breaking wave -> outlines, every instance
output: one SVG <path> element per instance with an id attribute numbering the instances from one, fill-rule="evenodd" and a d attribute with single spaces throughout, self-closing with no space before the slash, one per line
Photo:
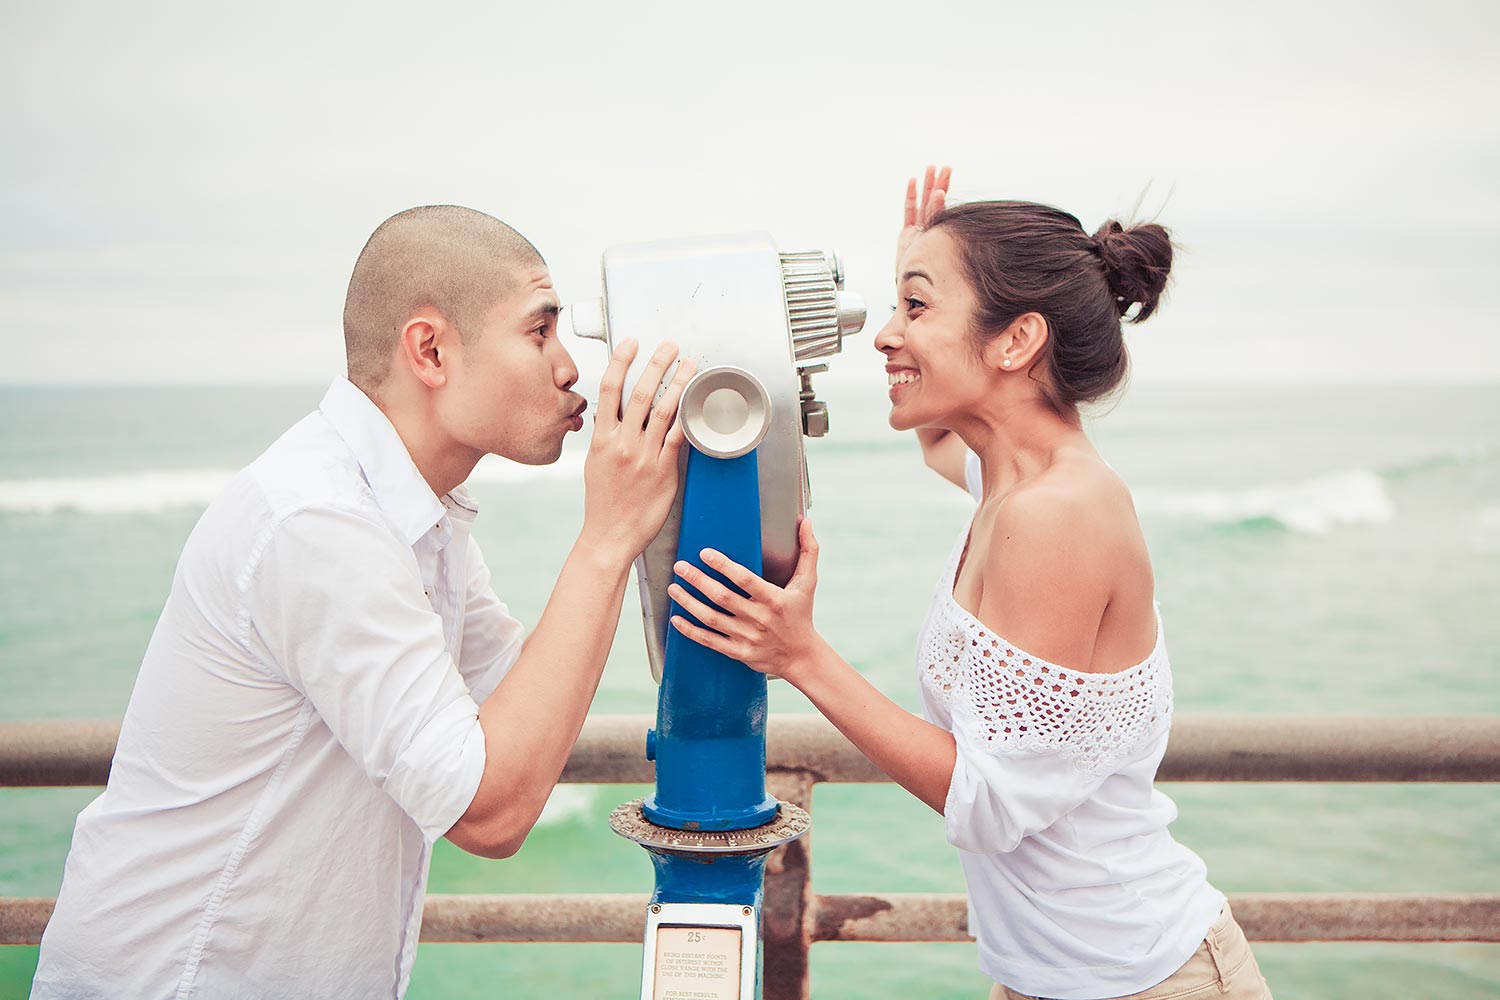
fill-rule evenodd
<path id="1" fill-rule="evenodd" d="M 1451 447 L 1403 462 L 1393 464 L 1380 470 L 1381 476 L 1393 480 L 1402 480 L 1429 472 L 1452 468 L 1459 468 L 1488 463 L 1497 456 L 1497 448 L 1478 444 Z"/>
<path id="2" fill-rule="evenodd" d="M 91 514 L 158 513 L 176 510 L 203 510 L 228 485 L 238 470 L 223 468 L 149 470 L 131 473 L 0 480 L 0 512 L 53 514 L 63 512 Z M 550 479 L 581 478 L 584 453 L 566 454 L 551 466 L 526 466 L 488 455 L 479 463 L 469 481 L 476 484 L 505 484 Z"/>
<path id="3" fill-rule="evenodd" d="M 161 470 L 115 475 L 39 478 L 0 481 L 0 511 L 46 513 L 69 511 L 94 514 L 111 513 L 153 513 L 179 509 L 202 509 L 223 490 L 236 473 L 228 469 L 193 469 L 189 470 Z"/>
<path id="4" fill-rule="evenodd" d="M 1327 474 L 1299 483 L 1269 485 L 1227 490 L 1179 490 L 1144 488 L 1134 492 L 1137 509 L 1144 514 L 1187 519 L 1218 525 L 1271 523 L 1300 534 L 1325 534 L 1337 526 L 1381 524 L 1393 521 L 1397 510 L 1382 476 L 1370 470 L 1358 469 Z"/>
<path id="5" fill-rule="evenodd" d="M 485 483 L 515 483 L 548 479 L 581 479 L 585 454 L 584 450 L 565 452 L 554 464 L 543 466 L 529 466 L 516 463 L 492 455 L 484 456 L 468 479 L 468 484 Z"/>
<path id="6" fill-rule="evenodd" d="M 592 808 L 595 796 L 593 787 L 567 784 L 559 784 L 554 787 L 537 821 L 537 826 L 549 826 L 560 825 L 589 814 Z"/>

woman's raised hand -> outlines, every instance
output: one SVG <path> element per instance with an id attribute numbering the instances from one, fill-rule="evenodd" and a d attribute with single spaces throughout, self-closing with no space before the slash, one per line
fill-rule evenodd
<path id="1" fill-rule="evenodd" d="M 715 550 L 703 549 L 700 555 L 704 563 L 744 592 L 744 596 L 683 560 L 673 567 L 678 576 L 714 604 L 718 609 L 694 597 L 687 589 L 675 582 L 667 589 L 674 602 L 704 626 L 700 627 L 678 615 L 671 622 L 686 637 L 768 675 L 784 677 L 796 686 L 798 673 L 811 662 L 822 640 L 813 627 L 812 612 L 817 576 L 818 546 L 808 518 L 799 523 L 798 535 L 800 552 L 795 572 L 784 589 L 774 585 Z"/>
<path id="2" fill-rule="evenodd" d="M 945 166 L 939 169 L 929 164 L 925 171 L 919 200 L 916 178 L 911 178 L 908 183 L 905 197 L 903 225 L 898 239 L 897 263 L 934 217 L 944 209 L 951 173 L 951 167 Z"/>

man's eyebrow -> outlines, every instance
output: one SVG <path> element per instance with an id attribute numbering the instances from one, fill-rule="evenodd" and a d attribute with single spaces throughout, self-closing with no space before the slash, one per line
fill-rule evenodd
<path id="1" fill-rule="evenodd" d="M 900 280 L 904 281 L 914 277 L 918 277 L 927 280 L 930 284 L 932 280 L 928 274 L 919 270 L 906 271 L 902 276 Z"/>
<path id="2" fill-rule="evenodd" d="M 530 310 L 525 314 L 524 321 L 528 322 L 532 320 L 541 319 L 545 317 L 550 317 L 555 318 L 560 312 L 560 304 L 555 301 L 540 304 Z"/>

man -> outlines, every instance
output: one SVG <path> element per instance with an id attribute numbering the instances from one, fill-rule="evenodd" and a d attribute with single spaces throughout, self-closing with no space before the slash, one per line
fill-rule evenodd
<path id="1" fill-rule="evenodd" d="M 441 835 L 468 851 L 497 859 L 514 854 L 537 818 L 581 728 L 614 635 L 630 563 L 660 528 L 675 496 L 682 433 L 673 417 L 691 366 L 685 361 L 655 406 L 652 396 L 676 354 L 670 345 L 655 354 L 620 414 L 622 384 L 636 347 L 621 344 L 604 375 L 585 473 L 584 524 L 537 626 L 528 639 L 490 588 L 490 575 L 469 530 L 476 510 L 461 484 L 486 452 L 534 465 L 556 461 L 566 432 L 582 427 L 576 368 L 555 335 L 559 305 L 546 266 L 531 244 L 497 219 L 447 205 L 403 211 L 377 228 L 355 264 L 343 313 L 349 377 L 334 382 L 320 406 L 241 473 L 205 513 L 187 542 L 130 701 L 107 788 L 79 817 L 55 914 L 44 935 L 33 998 L 401 997 L 407 987 L 419 933 L 431 845 Z"/>

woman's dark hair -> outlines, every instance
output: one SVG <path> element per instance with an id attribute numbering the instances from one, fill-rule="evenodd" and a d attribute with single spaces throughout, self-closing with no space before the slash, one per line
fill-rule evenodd
<path id="1" fill-rule="evenodd" d="M 1174 252 L 1168 230 L 1154 223 L 1125 228 L 1114 219 L 1089 236 L 1076 217 L 1053 207 L 1027 202 L 999 201 L 962 204 L 945 210 L 928 223 L 930 229 L 944 229 L 956 240 L 965 274 L 978 299 L 975 320 L 975 337 L 982 345 L 1024 313 L 1035 312 L 1045 317 L 1050 333 L 1040 361 L 1048 377 L 1042 384 L 1045 397 L 1058 412 L 1072 412 L 1078 404 L 1104 398 L 1123 382 L 1129 366 L 1122 334 L 1122 318 L 1138 324 L 1154 313 L 1167 282 Z"/>

